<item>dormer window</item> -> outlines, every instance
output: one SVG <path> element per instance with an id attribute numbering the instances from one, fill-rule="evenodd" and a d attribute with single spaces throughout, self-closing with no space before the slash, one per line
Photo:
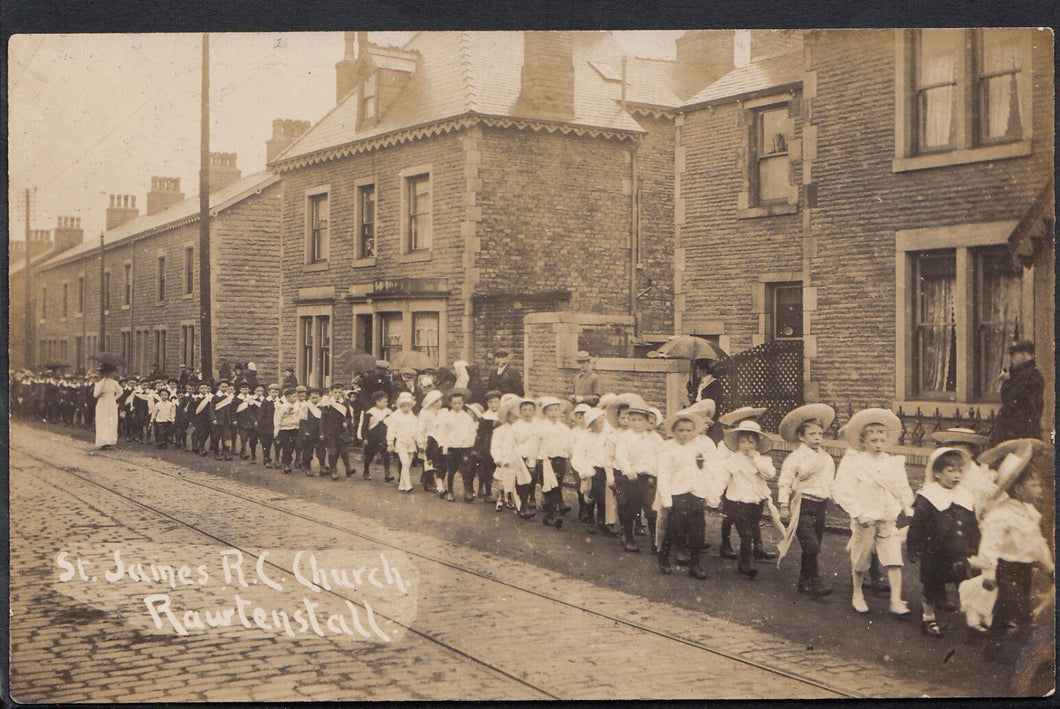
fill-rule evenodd
<path id="1" fill-rule="evenodd" d="M 362 91 L 361 106 L 361 115 L 362 121 L 375 121 L 377 113 L 377 99 L 376 95 L 377 79 L 377 75 L 373 73 L 364 80 Z"/>

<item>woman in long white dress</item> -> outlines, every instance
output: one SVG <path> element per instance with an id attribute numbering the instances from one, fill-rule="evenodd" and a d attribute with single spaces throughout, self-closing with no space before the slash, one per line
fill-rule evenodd
<path id="1" fill-rule="evenodd" d="M 117 397 L 122 394 L 122 389 L 118 382 L 113 378 L 114 368 L 107 366 L 100 366 L 100 378 L 94 386 L 94 395 L 96 399 L 95 420 L 95 445 L 101 448 L 110 448 L 117 444 L 118 437 L 118 420 Z"/>

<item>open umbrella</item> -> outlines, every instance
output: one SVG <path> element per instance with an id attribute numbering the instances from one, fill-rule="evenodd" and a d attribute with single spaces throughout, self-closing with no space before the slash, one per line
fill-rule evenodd
<path id="1" fill-rule="evenodd" d="M 337 371 L 343 372 L 349 374 L 360 374 L 374 371 L 377 359 L 365 352 L 355 349 L 350 349 L 337 354 L 334 361 L 334 366 Z"/>
<path id="2" fill-rule="evenodd" d="M 435 362 L 427 355 L 421 351 L 413 350 L 402 350 L 395 355 L 391 360 L 391 365 L 396 369 L 410 368 L 420 372 L 437 368 Z"/>
<path id="3" fill-rule="evenodd" d="M 690 335 L 680 335 L 672 338 L 657 350 L 658 356 L 675 359 L 702 360 L 700 359 L 715 360 L 727 359 L 728 355 L 718 346 L 704 339 Z"/>
<path id="4" fill-rule="evenodd" d="M 115 367 L 123 367 L 127 365 L 125 361 L 119 354 L 108 352 L 100 352 L 92 355 L 88 358 L 101 364 L 108 365 Z"/>

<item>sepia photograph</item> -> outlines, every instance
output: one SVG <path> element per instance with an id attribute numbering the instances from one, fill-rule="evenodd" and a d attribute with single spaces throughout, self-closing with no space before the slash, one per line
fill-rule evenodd
<path id="1" fill-rule="evenodd" d="M 12 34 L 6 48 L 9 636 L 5 702 L 63 705 L 228 702 L 952 699 L 1051 696 L 1055 686 L 1055 36 L 1049 27 L 341 31 Z"/>

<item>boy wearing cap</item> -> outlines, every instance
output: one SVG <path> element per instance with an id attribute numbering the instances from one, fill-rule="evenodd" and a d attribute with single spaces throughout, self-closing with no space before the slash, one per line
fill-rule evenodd
<path id="1" fill-rule="evenodd" d="M 385 390 L 377 390 L 370 397 L 373 405 L 363 413 L 361 425 L 362 437 L 364 441 L 363 458 L 363 480 L 371 480 L 370 471 L 370 465 L 378 453 L 383 465 L 385 481 L 389 483 L 392 479 L 390 468 L 390 458 L 387 446 L 387 431 L 385 421 L 392 412 L 387 406 L 389 395 Z"/>
<path id="2" fill-rule="evenodd" d="M 901 596 L 902 570 L 903 565 L 899 527 L 900 518 L 912 515 L 913 493 L 909 485 L 904 456 L 891 456 L 886 451 L 896 438 L 902 424 L 893 413 L 884 409 L 873 408 L 857 412 L 841 431 L 850 447 L 838 466 L 832 497 L 850 517 L 851 537 L 847 547 L 850 553 L 853 585 L 852 605 L 859 614 L 869 612 L 862 586 L 869 568 L 871 555 L 875 551 L 886 570 L 890 589 L 890 612 L 898 617 L 908 615 L 910 611 Z"/>
<path id="3" fill-rule="evenodd" d="M 412 412 L 414 398 L 412 392 L 404 391 L 398 394 L 396 401 L 397 410 L 389 415 L 384 423 L 387 431 L 387 444 L 389 448 L 397 453 L 399 462 L 401 467 L 398 478 L 398 492 L 412 492 L 413 488 L 411 482 L 411 466 L 417 450 L 417 438 L 419 427 L 419 420 Z"/>
<path id="4" fill-rule="evenodd" d="M 671 575 L 670 551 L 675 543 L 683 544 L 689 552 L 689 576 L 702 580 L 706 575 L 699 563 L 699 555 L 705 540 L 705 508 L 720 506 L 720 486 L 714 476 L 716 449 L 712 441 L 708 447 L 699 434 L 706 422 L 700 415 L 686 411 L 676 413 L 666 424 L 674 438 L 665 442 L 660 449 L 659 460 L 658 493 L 661 509 L 667 513 L 667 528 L 659 548 L 659 563 L 660 573 Z"/>
<path id="5" fill-rule="evenodd" d="M 658 448 L 657 439 L 649 429 L 649 408 L 640 397 L 628 399 L 627 415 L 630 428 L 617 436 L 615 448 L 615 468 L 621 474 L 615 476 L 619 519 L 622 531 L 622 548 L 628 552 L 640 552 L 633 535 L 636 517 L 645 503 L 643 493 L 650 488 L 654 497 L 655 481 L 658 469 Z M 648 521 L 653 534 L 655 516 L 653 512 Z"/>
<path id="6" fill-rule="evenodd" d="M 816 597 L 828 596 L 832 590 L 820 580 L 818 560 L 825 529 L 827 502 L 831 496 L 835 475 L 835 461 L 822 447 L 824 430 L 834 421 L 835 411 L 825 404 L 809 404 L 797 408 L 787 414 L 781 422 L 779 431 L 783 439 L 790 443 L 798 443 L 798 447 L 784 459 L 778 481 L 778 502 L 781 519 L 789 525 L 782 547 L 785 551 L 793 535 L 798 538 L 802 554 L 797 591 Z"/>
<path id="7" fill-rule="evenodd" d="M 259 407 L 256 428 L 257 435 L 262 447 L 263 457 L 263 465 L 267 468 L 273 467 L 272 457 L 274 438 L 274 418 L 277 406 L 281 403 L 279 399 L 279 384 L 270 384 L 268 388 L 268 396 L 262 400 Z M 276 466 L 279 467 L 279 457 L 277 457 Z"/>
<path id="8" fill-rule="evenodd" d="M 211 436 L 211 406 L 212 400 L 209 390 L 209 385 L 201 382 L 198 386 L 198 393 L 189 403 L 189 407 L 192 411 L 191 422 L 194 427 L 192 438 L 192 452 L 204 456 L 208 455 L 207 441 Z"/>
<path id="9" fill-rule="evenodd" d="M 724 441 L 731 454 L 720 462 L 724 490 L 726 515 L 732 518 L 740 539 L 738 572 L 752 580 L 758 575 L 752 564 L 754 541 L 754 529 L 760 525 L 764 503 L 771 495 L 767 482 L 776 476 L 775 466 L 765 454 L 772 448 L 772 440 L 763 433 L 759 424 L 751 420 L 745 420 L 726 433 Z"/>
<path id="10" fill-rule="evenodd" d="M 997 468 L 999 493 L 991 503 L 981 523 L 981 539 L 977 556 L 970 561 L 983 570 L 983 587 L 989 591 L 998 591 L 989 632 L 990 641 L 983 651 L 990 657 L 1007 664 L 1014 662 L 1021 647 L 1028 641 L 1034 616 L 1032 586 L 1035 567 L 1040 568 L 1051 574 L 1055 572 L 1052 554 L 1041 530 L 1042 517 L 1036 504 L 1052 504 L 1051 500 L 1043 499 L 1044 486 L 1039 476 L 1051 474 L 1052 452 L 1040 441 L 1033 439 L 1015 439 L 1003 443 L 981 454 L 979 462 Z M 1031 462 L 1036 456 L 1049 465 L 1036 470 Z"/>
<path id="11" fill-rule="evenodd" d="M 243 460 L 255 461 L 257 444 L 256 424 L 260 410 L 260 400 L 256 394 L 251 394 L 251 384 L 244 378 L 239 387 L 239 392 L 235 402 L 236 407 L 235 418 L 240 440 L 239 458 Z M 247 451 L 248 443 L 250 450 L 248 455 Z"/>
<path id="12" fill-rule="evenodd" d="M 541 475 L 545 514 L 543 524 L 547 526 L 553 526 L 558 529 L 562 527 L 563 502 L 562 495 L 562 486 L 571 454 L 572 442 L 571 430 L 559 419 L 562 412 L 562 403 L 557 397 L 545 396 L 540 399 L 542 418 L 537 422 L 538 450 L 538 457 L 541 468 Z"/>
<path id="13" fill-rule="evenodd" d="M 955 448 L 941 447 L 932 452 L 925 467 L 930 480 L 917 494 L 913 507 L 914 513 L 907 535 L 907 550 L 910 561 L 919 562 L 922 587 L 922 632 L 933 637 L 941 637 L 943 633 L 935 617 L 936 608 L 945 606 L 947 601 L 946 583 L 960 583 L 971 576 L 968 559 L 977 552 L 980 536 L 971 492 L 959 485 L 970 458 L 965 451 Z"/>
<path id="14" fill-rule="evenodd" d="M 152 423 L 154 427 L 154 436 L 158 449 L 166 448 L 170 435 L 170 430 L 176 418 L 176 403 L 170 400 L 168 389 L 162 389 L 159 393 L 160 399 L 155 405 L 152 414 Z"/>
<path id="15" fill-rule="evenodd" d="M 455 501 L 453 491 L 456 472 L 460 472 L 465 490 L 464 499 L 469 503 L 475 499 L 471 451 L 475 441 L 476 430 L 474 418 L 465 408 L 466 391 L 454 389 L 447 395 L 448 407 L 439 414 L 438 429 L 439 444 L 446 462 L 446 486 L 445 499 L 450 502 Z"/>
<path id="16" fill-rule="evenodd" d="M 215 453 L 215 459 L 228 461 L 232 460 L 231 453 L 235 446 L 234 405 L 235 393 L 229 390 L 229 382 L 223 379 L 218 382 L 217 392 L 212 401 L 211 413 L 212 447 Z"/>
<path id="17" fill-rule="evenodd" d="M 478 480 L 478 495 L 485 503 L 493 503 L 492 486 L 494 473 L 496 465 L 492 458 L 491 451 L 492 437 L 496 428 L 501 424 L 498 415 L 502 393 L 498 391 L 490 391 L 485 393 L 486 407 L 480 418 L 473 447 L 473 457 L 475 468 L 475 475 Z"/>
<path id="18" fill-rule="evenodd" d="M 347 434 L 352 425 L 351 412 L 344 400 L 343 386 L 332 383 L 329 396 L 321 401 L 321 427 L 323 443 L 327 456 L 326 470 L 330 473 L 331 481 L 339 481 L 337 466 L 340 458 L 343 464 L 346 477 L 351 477 L 353 472 L 350 464 L 347 443 Z"/>
<path id="19" fill-rule="evenodd" d="M 302 466 L 306 476 L 312 476 L 312 460 L 315 453 L 322 476 L 327 470 L 326 455 L 322 432 L 322 424 L 323 412 L 320 406 L 322 395 L 321 389 L 315 387 L 308 390 L 308 399 L 304 404 L 301 411 L 299 426 L 299 437 L 302 449 Z"/>
<path id="20" fill-rule="evenodd" d="M 282 463 L 284 475 L 291 473 L 296 443 L 298 437 L 301 409 L 295 388 L 289 388 L 284 391 L 285 400 L 275 407 L 273 423 L 273 436 L 276 441 L 278 456 L 277 464 Z"/>
<path id="21" fill-rule="evenodd" d="M 577 403 L 571 413 L 572 424 L 570 428 L 571 432 L 571 467 L 578 473 L 578 468 L 573 468 L 574 457 L 582 444 L 582 440 L 587 433 L 586 422 L 586 413 L 593 409 L 591 405 L 584 403 Z M 577 489 L 578 505 L 578 521 L 585 523 L 590 523 L 592 518 L 588 516 L 586 501 L 591 492 L 592 473 L 588 472 L 588 477 L 584 477 L 579 473 L 579 484 Z"/>
<path id="22" fill-rule="evenodd" d="M 423 470 L 421 478 L 421 483 L 425 491 L 439 492 L 444 490 L 444 463 L 437 437 L 438 419 L 442 405 L 443 393 L 438 390 L 427 391 L 421 403 L 421 409 L 418 416 L 417 447 L 423 462 Z M 436 474 L 439 469 L 443 472 L 440 477 Z"/>

